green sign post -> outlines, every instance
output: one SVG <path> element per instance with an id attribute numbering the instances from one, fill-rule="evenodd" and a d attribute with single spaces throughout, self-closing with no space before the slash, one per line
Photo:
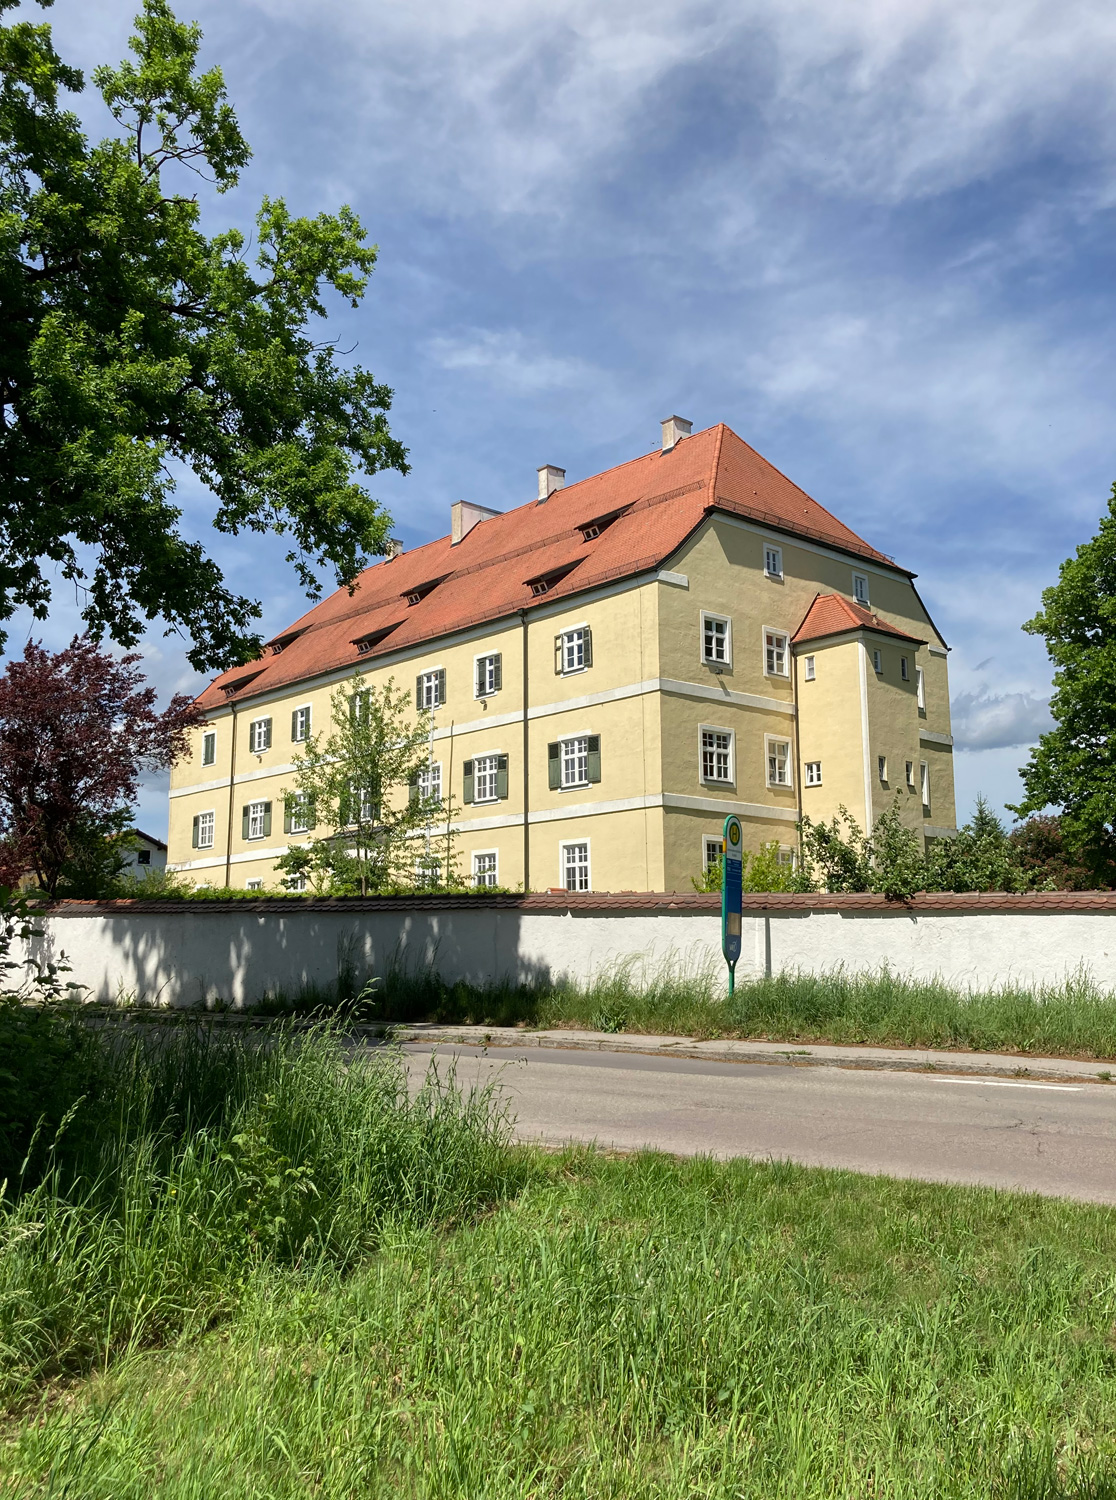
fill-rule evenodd
<path id="1" fill-rule="evenodd" d="M 740 819 L 735 815 L 729 815 L 724 822 L 722 850 L 722 950 L 729 969 L 729 996 L 734 993 L 735 968 L 741 952 L 742 900 L 742 830 Z"/>

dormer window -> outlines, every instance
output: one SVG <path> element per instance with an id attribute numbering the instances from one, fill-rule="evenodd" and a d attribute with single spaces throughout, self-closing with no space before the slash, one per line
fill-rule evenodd
<path id="1" fill-rule="evenodd" d="M 417 605 L 441 583 L 450 575 L 444 575 L 420 584 L 414 587 L 403 596 L 409 606 Z"/>
<path id="2" fill-rule="evenodd" d="M 531 585 L 533 596 L 538 597 L 547 593 L 549 588 L 549 582 L 546 580 L 535 580 Z"/>
<path id="3" fill-rule="evenodd" d="M 549 592 L 564 580 L 578 564 L 574 563 L 553 571 L 551 573 L 527 580 L 528 585 L 534 597 L 539 597 Z"/>
<path id="4" fill-rule="evenodd" d="M 359 655 L 365 655 L 371 652 L 397 628 L 399 622 L 395 622 L 388 626 L 368 633 L 362 637 L 354 638 L 351 644 L 355 645 Z"/>
<path id="5" fill-rule="evenodd" d="M 601 533 L 601 527 L 597 524 L 591 524 L 581 528 L 584 542 L 597 538 Z"/>
<path id="6" fill-rule="evenodd" d="M 616 520 L 625 513 L 629 507 L 624 507 L 613 512 L 598 517 L 588 522 L 580 524 L 578 528 L 581 532 L 584 541 L 594 540 Z"/>
<path id="7" fill-rule="evenodd" d="M 300 631 L 294 631 L 276 638 L 267 644 L 272 654 L 278 655 L 296 640 L 302 632 Z"/>

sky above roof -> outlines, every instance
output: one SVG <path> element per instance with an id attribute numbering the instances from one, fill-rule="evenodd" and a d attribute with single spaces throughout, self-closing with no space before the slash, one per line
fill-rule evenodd
<path id="1" fill-rule="evenodd" d="M 1116 210 L 1116 10 L 1106 3 L 1035 0 L 671 0 L 429 0 L 422 8 L 362 0 L 179 0 L 178 15 L 201 22 L 204 64 L 220 63 L 254 157 L 237 191 L 207 206 L 207 228 L 249 223 L 261 195 L 281 195 L 301 214 L 353 204 L 381 253 L 362 309 L 337 309 L 329 331 L 396 391 L 392 428 L 411 450 L 412 473 L 371 483 L 408 547 L 444 534 L 456 498 L 504 509 L 532 498 L 538 464 L 559 464 L 572 482 L 658 446 L 658 420 L 676 411 L 702 429 L 722 420 L 869 542 L 919 573 L 919 589 L 950 645 L 959 815 L 982 790 L 998 808 L 1018 795 L 1017 767 L 1048 720 L 1049 670 L 1042 643 L 1020 632 L 1062 559 L 1093 532 L 1115 476 L 1111 248 Z M 275 635 L 307 608 L 277 542 L 205 537 L 236 588 L 263 596 L 265 635 Z M 87 68 L 124 55 L 133 0 L 58 0 L 48 14 L 62 56 Z M 201 689 L 176 642 L 151 633 L 147 669 L 163 691 Z M 50 622 L 32 633 L 58 646 L 76 625 L 74 601 L 61 595 Z M 188 527 L 206 535 L 207 496 L 190 480 L 179 489 Z M 165 792 L 149 784 L 138 821 L 157 833 L 165 829 Z M 94 134 L 109 128 L 90 92 L 78 104 Z M 9 649 L 21 650 L 30 622 L 16 620 Z"/>

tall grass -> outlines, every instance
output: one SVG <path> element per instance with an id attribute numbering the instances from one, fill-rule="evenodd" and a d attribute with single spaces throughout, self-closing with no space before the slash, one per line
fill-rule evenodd
<path id="1" fill-rule="evenodd" d="M 12 1481 L 99 1500 L 197 1500 L 212 1495 L 440 1500 L 693 1500 L 1114 1500 L 1116 1493 L 1115 1221 L 1112 1211 L 994 1192 L 914 1184 L 773 1164 L 678 1162 L 652 1155 L 613 1161 L 585 1151 L 558 1158 L 511 1204 L 447 1239 L 421 1234 L 393 1244 L 350 1280 L 294 1296 L 285 1282 L 262 1283 L 239 1319 L 194 1347 L 128 1362 L 25 1430 L 8 1454 Z"/>
<path id="2" fill-rule="evenodd" d="M 84 1370 L 144 1344 L 197 1332 L 233 1310 L 260 1269 L 347 1271 L 376 1245 L 386 1225 L 413 1226 L 458 1220 L 517 1186 L 523 1159 L 505 1148 L 507 1125 L 488 1095 L 458 1091 L 452 1079 L 431 1075 L 416 1098 L 409 1097 L 403 1065 L 394 1055 L 349 1056 L 337 1031 L 325 1023 L 297 1036 L 280 1029 L 263 1041 L 198 1024 L 165 1026 L 138 1037 L 107 1030 L 83 1038 L 89 1094 L 77 1097 L 48 1140 L 39 1135 L 0 1197 L 0 1400 L 15 1400 L 44 1378 Z"/>
<path id="3" fill-rule="evenodd" d="M 936 981 L 911 980 L 891 973 L 811 975 L 784 973 L 738 985 L 731 1000 L 724 996 L 720 975 L 686 973 L 668 965 L 645 974 L 625 963 L 581 986 L 566 981 L 482 986 L 443 982 L 432 974 L 390 973 L 374 994 L 370 1014 L 385 1022 L 435 1021 L 461 1024 L 565 1027 L 696 1036 L 984 1050 L 1101 1058 L 1116 1058 L 1116 997 L 1082 975 L 1035 991 L 1006 986 L 990 992 L 965 992 Z"/>

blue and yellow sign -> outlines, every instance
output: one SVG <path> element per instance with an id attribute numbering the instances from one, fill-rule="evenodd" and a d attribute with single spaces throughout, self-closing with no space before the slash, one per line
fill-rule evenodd
<path id="1" fill-rule="evenodd" d="M 741 951 L 742 899 L 742 828 L 740 820 L 735 814 L 725 818 L 723 833 L 722 918 L 722 950 L 730 971 L 730 994 L 734 983 L 734 970 Z"/>

